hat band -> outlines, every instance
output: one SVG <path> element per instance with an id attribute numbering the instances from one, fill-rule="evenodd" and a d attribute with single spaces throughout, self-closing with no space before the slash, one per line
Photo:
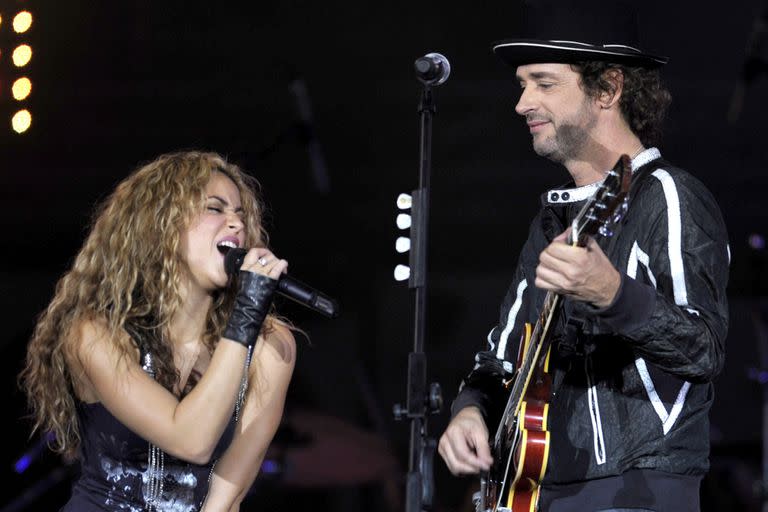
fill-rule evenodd
<path id="1" fill-rule="evenodd" d="M 645 57 L 660 63 L 665 63 L 667 59 L 662 59 L 648 55 L 644 56 L 640 50 L 629 46 L 621 45 L 611 45 L 597 46 L 586 43 L 567 41 L 552 41 L 548 43 L 515 42 L 499 44 L 493 47 L 494 51 L 507 47 L 522 47 L 545 48 L 559 50 L 581 52 L 585 52 L 608 55 L 625 56 L 630 56 L 635 53 L 639 57 Z M 571 48 L 563 45 L 580 45 L 580 48 Z"/>

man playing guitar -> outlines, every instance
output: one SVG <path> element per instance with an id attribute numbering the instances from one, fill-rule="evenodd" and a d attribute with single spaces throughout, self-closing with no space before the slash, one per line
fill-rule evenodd
<path id="1" fill-rule="evenodd" d="M 547 333 L 550 350 L 539 355 L 548 375 L 546 388 L 533 379 L 528 386 L 544 406 L 537 419 L 544 456 L 537 461 L 538 476 L 514 480 L 532 449 L 524 441 L 528 419 L 513 407 L 511 424 L 516 424 L 510 470 L 504 476 L 502 496 L 479 496 L 478 510 L 547 511 L 699 511 L 699 483 L 709 467 L 709 411 L 712 400 L 712 381 L 722 368 L 728 319 L 726 290 L 729 260 L 726 229 L 717 204 L 705 186 L 691 174 L 663 160 L 655 145 L 670 96 L 661 83 L 659 70 L 668 59 L 638 50 L 636 16 L 630 5 L 614 1 L 531 2 L 525 14 L 526 28 L 519 38 L 495 42 L 492 50 L 515 70 L 522 91 L 515 111 L 526 119 L 536 153 L 563 165 L 571 176 L 570 182 L 545 193 L 518 260 L 515 276 L 501 307 L 499 322 L 488 335 L 488 347 L 479 353 L 452 406 L 452 419 L 439 443 L 439 452 L 453 474 L 493 475 L 493 467 L 506 464 L 492 448 L 493 433 L 504 432 L 510 391 L 520 377 L 518 343 L 527 341 L 526 327 L 537 323 L 547 295 L 563 298 Z M 583 245 L 571 243 L 569 227 L 623 154 L 629 156 L 632 175 L 628 209 L 606 239 L 586 238 Z M 530 494 L 526 505 L 512 504 L 514 492 Z"/>

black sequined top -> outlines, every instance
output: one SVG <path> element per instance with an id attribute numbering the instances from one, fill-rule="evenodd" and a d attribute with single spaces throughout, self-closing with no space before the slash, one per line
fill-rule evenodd
<path id="1" fill-rule="evenodd" d="M 81 474 L 73 484 L 71 498 L 59 512 L 85 512 L 108 511 L 147 512 L 155 511 L 172 512 L 196 512 L 200 510 L 208 490 L 211 475 L 216 462 L 230 444 L 234 434 L 236 418 L 234 413 L 216 447 L 208 464 L 201 465 L 190 463 L 161 452 L 120 422 L 100 402 L 88 403 L 80 402 L 77 407 L 81 440 L 80 456 Z M 151 330 L 134 325 L 125 327 L 140 349 L 143 369 L 154 377 L 152 358 L 142 340 L 156 334 Z M 150 467 L 150 451 L 156 455 L 154 467 Z"/>
<path id="2" fill-rule="evenodd" d="M 81 476 L 74 482 L 71 498 L 61 510 L 66 512 L 122 511 L 143 512 L 149 509 L 145 500 L 148 494 L 148 442 L 134 433 L 119 421 L 100 403 L 79 403 L 78 414 L 82 439 L 81 450 Z M 233 437 L 235 422 L 234 415 L 217 445 L 210 463 L 202 465 L 192 464 L 165 454 L 163 472 L 164 476 L 163 491 L 155 509 L 170 512 L 194 512 L 199 511 L 208 489 L 209 478 L 216 460 L 221 456 Z"/>

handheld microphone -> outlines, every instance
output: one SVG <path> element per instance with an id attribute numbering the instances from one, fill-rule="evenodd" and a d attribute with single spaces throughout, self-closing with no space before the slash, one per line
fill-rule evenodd
<path id="1" fill-rule="evenodd" d="M 330 318 L 335 318 L 339 316 L 340 312 L 339 306 L 337 302 L 318 291 L 303 283 L 287 275 L 283 274 L 278 280 L 277 293 Z M 248 250 L 241 248 L 232 249 L 226 254 L 224 264 L 226 273 L 231 276 L 235 276 L 239 272 L 246 254 Z"/>
<path id="2" fill-rule="evenodd" d="M 432 52 L 425 55 L 417 59 L 414 64 L 417 76 L 419 80 L 428 85 L 435 86 L 442 84 L 448 79 L 451 69 L 450 64 L 446 57 L 439 53 Z"/>

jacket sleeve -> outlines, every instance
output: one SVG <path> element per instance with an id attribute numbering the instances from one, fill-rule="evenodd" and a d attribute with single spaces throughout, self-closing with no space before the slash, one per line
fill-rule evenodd
<path id="1" fill-rule="evenodd" d="M 503 380 L 510 378 L 514 372 L 521 333 L 533 307 L 533 279 L 526 272 L 531 257 L 539 258 L 532 248 L 533 243 L 530 236 L 523 248 L 517 266 L 514 278 L 501 305 L 499 321 L 487 336 L 487 346 L 475 355 L 474 367 L 462 382 L 458 394 L 451 407 L 451 415 L 455 416 L 460 410 L 468 406 L 478 406 L 487 423 L 491 425 L 496 423 L 506 402 L 508 391 L 504 386 Z"/>
<path id="2" fill-rule="evenodd" d="M 617 333 L 633 346 L 636 353 L 663 370 L 691 381 L 710 381 L 721 371 L 724 361 L 724 346 L 728 324 L 726 289 L 730 257 L 725 226 L 718 207 L 711 195 L 699 181 L 688 175 L 657 169 L 648 178 L 650 182 L 641 200 L 632 205 L 635 220 L 643 224 L 632 244 L 626 275 L 622 275 L 622 282 L 614 302 L 605 309 L 595 311 L 597 333 Z"/>

